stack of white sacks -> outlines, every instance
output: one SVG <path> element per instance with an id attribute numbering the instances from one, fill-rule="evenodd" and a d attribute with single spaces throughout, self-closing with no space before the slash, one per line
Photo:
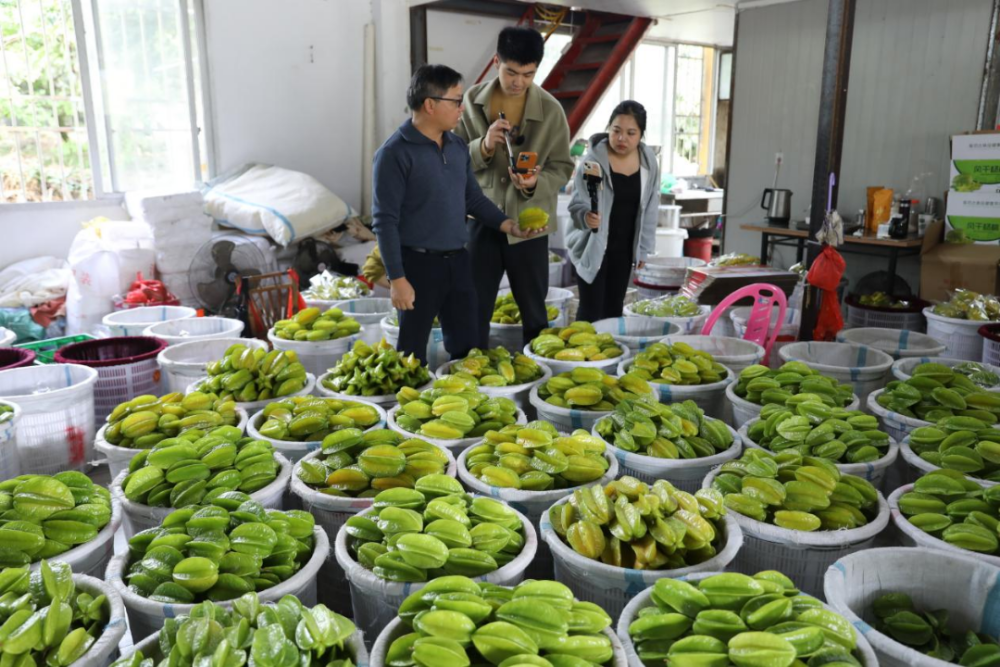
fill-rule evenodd
<path id="1" fill-rule="evenodd" d="M 192 291 L 189 279 L 189 269 L 192 261 L 200 248 L 211 239 L 213 219 L 204 213 L 204 198 L 199 190 L 168 194 L 130 193 L 126 195 L 126 205 L 132 219 L 145 221 L 151 229 L 154 241 L 156 266 L 160 281 L 185 305 L 199 307 L 197 296 Z"/>

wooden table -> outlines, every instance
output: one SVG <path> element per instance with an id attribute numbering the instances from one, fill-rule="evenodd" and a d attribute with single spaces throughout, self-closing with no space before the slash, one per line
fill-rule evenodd
<path id="1" fill-rule="evenodd" d="M 840 253 L 882 256 L 888 256 L 889 286 L 893 285 L 896 275 L 897 261 L 900 256 L 912 256 L 919 255 L 923 242 L 922 238 L 914 236 L 899 240 L 878 238 L 874 235 L 867 235 L 859 237 L 844 234 L 845 243 L 837 249 Z M 766 264 L 771 246 L 783 246 L 796 247 L 796 262 L 802 263 L 805 253 L 805 246 L 809 239 L 810 232 L 793 227 L 773 226 L 758 224 L 743 224 L 739 228 L 761 234 L 761 260 Z"/>

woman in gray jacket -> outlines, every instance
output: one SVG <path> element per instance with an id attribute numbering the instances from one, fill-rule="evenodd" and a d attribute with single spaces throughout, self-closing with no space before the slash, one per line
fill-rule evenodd
<path id="1" fill-rule="evenodd" d="M 612 113 L 607 133 L 593 136 L 583 162 L 596 161 L 602 168 L 602 185 L 597 213 L 591 212 L 591 202 L 581 165 L 575 176 L 575 186 L 569 209 L 574 224 L 565 237 L 569 256 L 580 279 L 578 320 L 591 321 L 621 316 L 626 292 L 634 263 L 641 269 L 647 256 L 654 251 L 660 199 L 660 171 L 656 153 L 642 142 L 646 124 L 646 110 L 637 102 L 629 100 L 618 105 Z"/>

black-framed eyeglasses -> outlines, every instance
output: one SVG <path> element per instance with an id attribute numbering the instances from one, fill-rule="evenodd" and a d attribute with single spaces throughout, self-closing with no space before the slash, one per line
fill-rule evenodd
<path id="1" fill-rule="evenodd" d="M 438 96 L 429 96 L 429 99 L 437 100 L 442 101 L 448 101 L 453 103 L 457 106 L 462 106 L 465 101 L 461 98 L 453 98 Z"/>

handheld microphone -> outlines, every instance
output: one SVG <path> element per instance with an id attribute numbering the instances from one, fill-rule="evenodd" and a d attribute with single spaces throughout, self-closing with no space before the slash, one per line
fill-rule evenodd
<path id="1" fill-rule="evenodd" d="M 594 161 L 587 161 L 583 163 L 583 169 L 584 177 L 591 200 L 591 212 L 595 213 L 599 213 L 599 207 L 598 194 L 602 186 L 602 170 L 600 164 Z M 598 228 L 592 228 L 591 233 L 597 233 Z"/>

